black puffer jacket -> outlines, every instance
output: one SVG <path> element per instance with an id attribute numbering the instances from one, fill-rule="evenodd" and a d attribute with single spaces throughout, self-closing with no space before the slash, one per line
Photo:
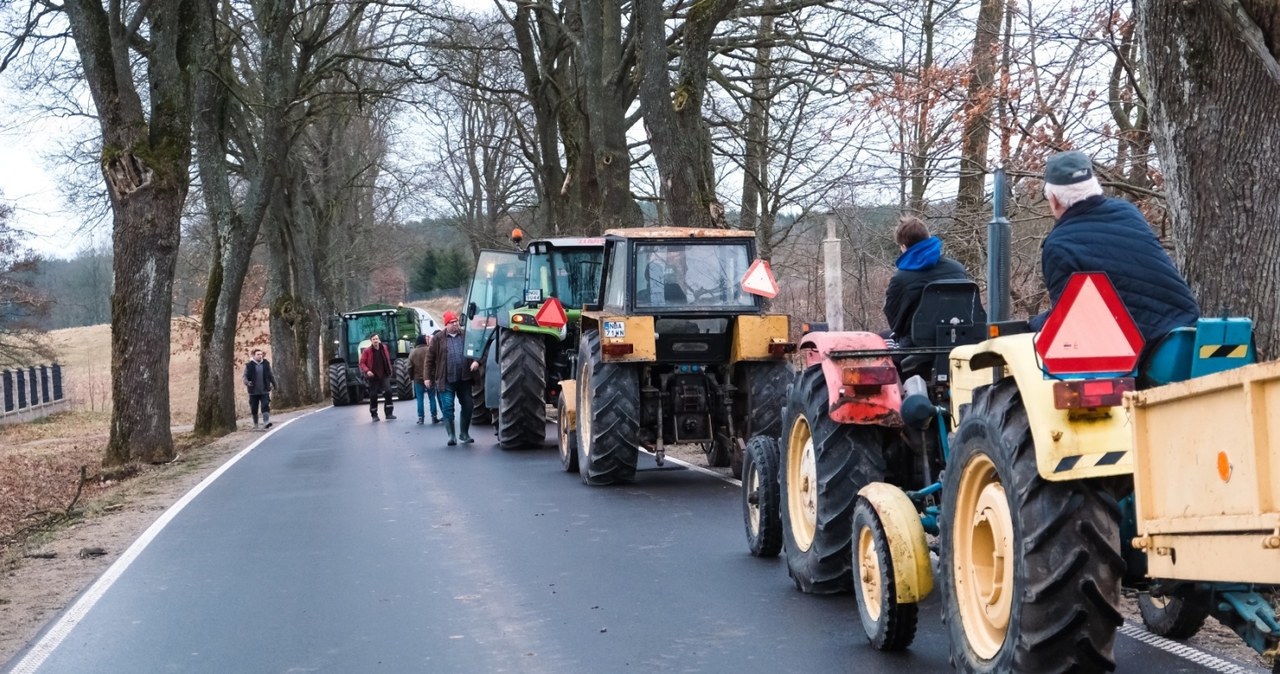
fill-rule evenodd
<path id="1" fill-rule="evenodd" d="M 942 255 L 942 242 L 935 236 L 915 244 L 901 255 L 897 262 L 898 270 L 893 275 L 886 290 L 884 313 L 894 337 L 900 346 L 910 346 L 911 321 L 920 303 L 922 292 L 930 282 L 942 280 L 969 280 L 969 276 L 963 265 L 957 261 Z"/>
<path id="2" fill-rule="evenodd" d="M 1129 202 L 1098 195 L 1071 206 L 1058 221 L 1042 245 L 1042 268 L 1052 305 L 1056 305 L 1071 275 L 1076 272 L 1106 272 L 1149 346 L 1175 328 L 1194 324 L 1200 315 L 1199 307 L 1187 284 L 1139 211 Z M 1031 318 L 1031 327 L 1037 330 L 1042 328 L 1048 313 Z"/>

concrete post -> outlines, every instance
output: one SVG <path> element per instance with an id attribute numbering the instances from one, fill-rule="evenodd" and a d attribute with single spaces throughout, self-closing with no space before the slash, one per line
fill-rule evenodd
<path id="1" fill-rule="evenodd" d="M 828 329 L 832 331 L 844 331 L 844 323 L 841 242 L 837 235 L 837 216 L 833 213 L 829 213 L 826 218 L 827 233 L 823 243 L 826 311 Z"/>

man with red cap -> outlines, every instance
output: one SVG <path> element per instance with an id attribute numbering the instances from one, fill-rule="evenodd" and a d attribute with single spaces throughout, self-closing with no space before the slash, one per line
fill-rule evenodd
<path id="1" fill-rule="evenodd" d="M 449 436 L 448 445 L 455 446 L 459 440 L 466 445 L 474 441 L 469 434 L 472 412 L 471 383 L 471 373 L 478 368 L 478 363 L 466 355 L 464 332 L 461 327 L 459 314 L 447 310 L 443 316 L 445 330 L 432 338 L 427 353 L 425 371 L 427 387 L 434 387 L 437 392 L 446 430 Z M 459 433 L 455 435 L 455 399 L 459 400 L 461 408 Z"/>

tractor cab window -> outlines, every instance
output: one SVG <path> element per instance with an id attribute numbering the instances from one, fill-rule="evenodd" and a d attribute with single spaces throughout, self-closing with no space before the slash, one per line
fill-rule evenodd
<path id="1" fill-rule="evenodd" d="M 381 339 L 389 343 L 394 343 L 396 338 L 393 314 L 365 314 L 350 316 L 346 323 L 347 327 L 348 361 L 353 363 L 358 361 L 362 350 L 367 346 L 369 335 L 377 332 Z"/>
<path id="2" fill-rule="evenodd" d="M 605 286 L 604 305 L 612 310 L 623 311 L 625 306 L 627 294 L 627 246 L 622 242 L 615 242 L 606 250 L 611 259 L 609 267 L 609 277 Z"/>
<path id="3" fill-rule="evenodd" d="M 542 289 L 542 298 L 557 297 L 566 309 L 578 309 L 585 303 L 594 301 L 598 295 L 601 279 L 602 252 L 600 248 L 580 249 L 554 249 L 548 254 L 531 256 L 529 267 L 529 289 Z"/>
<path id="4" fill-rule="evenodd" d="M 467 301 L 466 337 L 465 342 L 467 355 L 472 358 L 480 358 L 488 337 L 496 328 L 499 314 L 508 312 L 524 301 L 525 280 L 525 261 L 515 251 L 493 251 L 487 250 L 480 253 Z"/>
<path id="5" fill-rule="evenodd" d="M 635 261 L 636 294 L 635 304 L 638 309 L 726 309 L 730 310 L 755 309 L 756 298 L 742 290 L 740 283 L 749 263 L 750 254 L 748 242 L 713 243 L 637 243 Z"/>

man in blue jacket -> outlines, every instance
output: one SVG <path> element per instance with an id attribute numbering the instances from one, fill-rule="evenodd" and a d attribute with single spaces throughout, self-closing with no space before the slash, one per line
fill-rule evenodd
<path id="1" fill-rule="evenodd" d="M 1188 285 L 1136 207 L 1124 200 L 1106 197 L 1093 173 L 1091 159 L 1080 151 L 1069 151 L 1054 155 L 1047 162 L 1045 172 L 1045 196 L 1057 222 L 1042 244 L 1042 270 L 1052 306 L 1058 302 L 1071 275 L 1076 272 L 1106 272 L 1150 349 L 1175 328 L 1194 325 L 1201 313 Z M 1049 311 L 1031 318 L 1031 327 L 1037 331 L 1043 326 Z"/>
<path id="2" fill-rule="evenodd" d="M 901 347 L 911 347 L 910 336 L 912 319 L 920 303 L 924 288 L 933 281 L 946 280 L 970 280 L 965 267 L 957 261 L 942 255 L 942 241 L 929 233 L 924 223 L 914 216 L 903 216 L 895 230 L 895 239 L 902 253 L 896 262 L 897 270 L 891 278 L 886 291 L 884 312 L 891 331 L 890 337 Z"/>

